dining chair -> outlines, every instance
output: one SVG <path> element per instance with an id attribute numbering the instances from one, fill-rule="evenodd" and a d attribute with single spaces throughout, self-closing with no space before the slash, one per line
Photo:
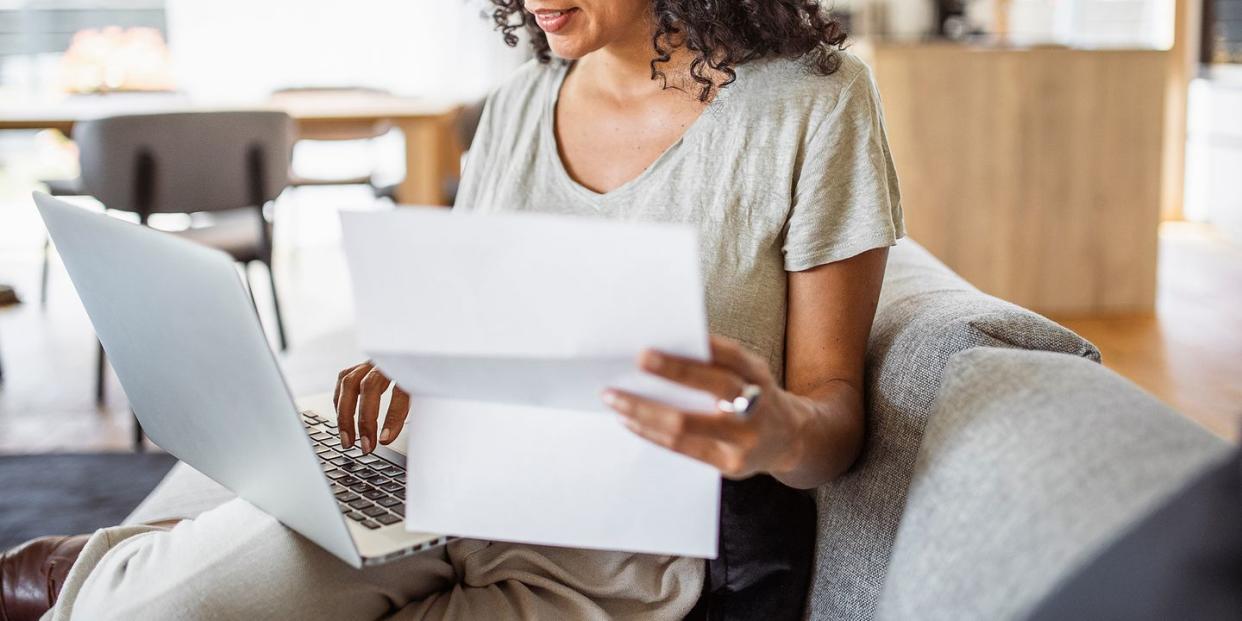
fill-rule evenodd
<path id="1" fill-rule="evenodd" d="M 0 310 L 7 306 L 18 305 L 22 303 L 14 288 L 10 285 L 0 283 Z M 4 376 L 3 353 L 2 348 L 0 348 L 0 387 L 4 382 Z"/>
<path id="2" fill-rule="evenodd" d="M 224 111 L 114 116 L 77 123 L 72 135 L 80 150 L 82 191 L 100 201 L 106 209 L 136 214 L 141 223 L 148 226 L 150 217 L 159 214 L 189 214 L 191 227 L 168 232 L 224 251 L 244 267 L 256 261 L 265 265 L 269 272 L 279 346 L 284 351 L 287 341 L 272 264 L 273 219 L 264 209 L 287 188 L 294 123 L 286 113 L 274 111 Z M 95 396 L 99 404 L 104 403 L 106 354 L 99 346 Z M 249 271 L 244 281 L 254 300 Z"/>
<path id="3" fill-rule="evenodd" d="M 41 181 L 46 187 L 49 195 L 60 198 L 85 195 L 86 191 L 83 187 L 81 177 L 67 179 L 54 179 Z M 51 237 L 46 235 L 42 250 L 42 264 L 40 276 L 40 282 L 39 299 L 41 307 L 46 307 L 48 295 L 49 275 L 51 260 Z"/>

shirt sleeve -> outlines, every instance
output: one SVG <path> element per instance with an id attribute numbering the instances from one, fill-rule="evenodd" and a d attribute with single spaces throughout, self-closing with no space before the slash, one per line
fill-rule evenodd
<path id="1" fill-rule="evenodd" d="M 811 122 L 796 175 L 791 209 L 787 220 L 783 250 L 786 271 L 801 271 L 852 257 L 872 249 L 891 246 L 905 234 L 898 182 L 887 141 L 879 96 L 869 70 L 863 67 L 845 88 L 830 110 Z"/>

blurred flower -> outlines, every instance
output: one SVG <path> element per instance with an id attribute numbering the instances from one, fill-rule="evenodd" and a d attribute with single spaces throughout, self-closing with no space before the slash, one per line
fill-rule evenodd
<path id="1" fill-rule="evenodd" d="M 117 91 L 165 91 L 174 89 L 171 58 L 160 31 L 150 28 L 136 28 L 107 27 L 102 29 L 86 29 L 75 34 L 69 48 L 60 60 L 61 88 L 70 93 L 91 93 Z"/>

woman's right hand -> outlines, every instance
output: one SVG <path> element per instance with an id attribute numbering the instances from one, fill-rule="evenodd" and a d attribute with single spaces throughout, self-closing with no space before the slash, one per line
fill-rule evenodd
<path id="1" fill-rule="evenodd" d="M 377 434 L 378 416 L 381 397 L 393 382 L 369 361 L 344 369 L 339 373 L 334 394 L 334 404 L 337 413 L 341 445 L 344 449 L 352 447 L 357 439 L 364 453 L 371 453 L 377 445 Z M 410 395 L 394 384 L 392 394 L 385 418 L 383 428 L 378 437 L 379 443 L 387 445 L 398 436 L 407 417 L 410 406 Z"/>

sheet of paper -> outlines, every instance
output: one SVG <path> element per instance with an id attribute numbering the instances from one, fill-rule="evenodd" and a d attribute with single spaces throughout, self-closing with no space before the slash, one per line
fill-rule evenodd
<path id="1" fill-rule="evenodd" d="M 353 282 L 361 349 L 422 395 L 603 411 L 600 394 L 606 386 L 617 386 L 687 408 L 712 412 L 715 402 L 710 397 L 637 372 L 633 361 L 645 346 L 705 360 L 709 353 L 695 234 L 687 227 L 537 215 L 473 215 L 428 208 L 407 208 L 389 212 L 349 212 L 342 214 L 345 244 Z"/>
<path id="2" fill-rule="evenodd" d="M 354 288 L 360 345 L 385 373 L 416 397 L 408 423 L 410 480 L 406 524 L 411 530 L 552 545 L 715 557 L 720 479 L 715 469 L 650 444 L 627 431 L 600 401 L 601 390 L 613 385 L 687 408 L 711 411 L 714 398 L 636 371 L 635 358 L 648 346 L 704 360 L 708 355 L 708 338 L 695 237 L 688 227 L 534 215 L 477 215 L 408 207 L 394 212 L 343 213 L 344 238 Z"/>
<path id="3" fill-rule="evenodd" d="M 655 446 L 627 431 L 615 417 L 539 407 L 415 398 L 408 426 L 407 527 L 413 531 L 461 534 L 474 538 L 576 547 L 704 557 L 716 557 L 718 513 L 719 474 L 709 466 Z"/>

